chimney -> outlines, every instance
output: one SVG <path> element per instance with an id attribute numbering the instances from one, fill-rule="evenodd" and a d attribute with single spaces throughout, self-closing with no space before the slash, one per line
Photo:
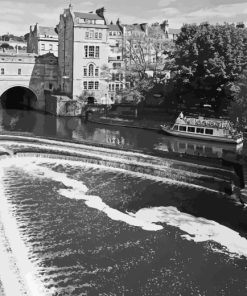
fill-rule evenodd
<path id="1" fill-rule="evenodd" d="M 105 9 L 104 7 L 101 8 L 96 10 L 96 14 L 102 18 L 104 19 L 104 15 Z"/>
<path id="2" fill-rule="evenodd" d="M 168 20 L 166 20 L 160 25 L 162 30 L 167 34 L 168 34 L 168 29 L 169 25 Z"/>

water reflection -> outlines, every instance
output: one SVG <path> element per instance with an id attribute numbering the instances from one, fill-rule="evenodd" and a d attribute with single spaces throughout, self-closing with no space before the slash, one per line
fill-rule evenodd
<path id="1" fill-rule="evenodd" d="M 235 145 L 219 143 L 214 143 L 198 140 L 198 141 L 174 137 L 166 136 L 158 132 L 130 128 L 102 125 L 94 123 L 85 123 L 83 118 L 63 117 L 56 117 L 51 115 L 39 113 L 31 110 L 8 110 L 0 109 L 0 131 L 18 131 L 31 133 L 38 136 L 51 137 L 74 140 L 107 145 L 107 146 L 128 149 L 134 149 L 144 151 L 165 151 L 190 154 L 194 155 L 216 157 L 221 157 L 228 153 L 241 153 L 243 145 Z"/>
<path id="2" fill-rule="evenodd" d="M 243 147 L 243 143 L 236 145 L 227 144 L 218 142 L 213 142 L 198 140 L 199 141 L 193 140 L 173 137 L 173 140 L 164 138 L 163 142 L 157 144 L 154 148 L 158 150 L 165 151 L 173 152 L 184 153 L 191 155 L 203 156 L 214 157 L 222 157 L 227 154 L 234 153 L 241 154 Z"/>

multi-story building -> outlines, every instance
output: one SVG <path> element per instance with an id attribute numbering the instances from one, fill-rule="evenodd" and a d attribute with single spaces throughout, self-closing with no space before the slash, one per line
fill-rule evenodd
<path id="1" fill-rule="evenodd" d="M 48 53 L 52 53 L 56 56 L 58 56 L 58 36 L 55 30 L 56 29 L 52 27 L 48 27 L 40 26 L 37 24 L 33 26 L 30 26 L 30 31 L 29 33 L 25 35 L 27 42 L 27 52 L 30 53 L 35 53 L 39 55 L 43 55 Z"/>
<path id="2" fill-rule="evenodd" d="M 104 15 L 104 9 L 96 10 L 96 13 L 89 13 L 73 12 L 71 5 L 69 8 L 64 10 L 64 13 L 60 15 L 59 25 L 57 27 L 59 39 L 59 65 L 61 90 L 74 99 L 83 98 L 87 97 L 88 102 L 97 102 L 99 103 L 108 101 L 108 85 L 107 80 L 109 79 L 108 62 L 109 55 L 108 34 L 108 27 Z"/>
<path id="3" fill-rule="evenodd" d="M 170 40 L 167 20 L 162 24 L 155 24 L 150 26 L 147 24 L 121 25 L 119 19 L 114 25 L 112 22 L 108 24 L 104 16 L 104 8 L 89 13 L 75 12 L 71 6 L 60 15 L 60 20 L 57 26 L 59 48 L 58 53 L 60 80 L 59 82 L 61 90 L 73 99 L 86 99 L 87 102 L 108 103 L 114 102 L 119 91 L 125 88 L 126 83 L 125 78 L 128 50 L 133 52 L 138 45 L 144 56 L 144 61 L 149 65 L 155 64 L 156 69 L 158 63 L 160 63 L 164 50 L 161 43 Z M 144 70 L 151 72 L 148 67 Z M 132 41 L 134 43 L 129 46 Z"/>
<path id="4" fill-rule="evenodd" d="M 124 62 L 123 58 L 124 46 L 124 41 L 123 28 L 120 24 L 119 20 L 114 24 L 111 22 L 108 26 L 108 43 L 109 47 L 108 60 L 108 66 L 110 70 L 110 77 L 108 86 L 108 90 L 109 90 L 108 94 L 113 103 L 116 99 L 116 94 L 120 91 L 125 87 Z"/>

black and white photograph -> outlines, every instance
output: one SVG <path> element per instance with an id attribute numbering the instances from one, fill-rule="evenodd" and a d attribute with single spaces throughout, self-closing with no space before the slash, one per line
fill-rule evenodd
<path id="1" fill-rule="evenodd" d="M 52 0 L 1 0 L 0 35 L 0 296 L 247 296 L 247 0 Z"/>

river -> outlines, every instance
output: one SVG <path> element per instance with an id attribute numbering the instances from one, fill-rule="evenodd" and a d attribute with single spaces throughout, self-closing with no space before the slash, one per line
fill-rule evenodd
<path id="1" fill-rule="evenodd" d="M 242 296 L 247 294 L 247 213 L 246 209 L 217 193 L 198 186 L 185 185 L 179 182 L 169 182 L 158 179 L 144 178 L 139 174 L 131 174 L 127 171 L 76 161 L 31 156 L 0 160 L 0 216 L 5 228 L 4 235 L 11 249 L 11 253 L 19 270 L 19 277 L 23 284 L 23 293 L 17 279 L 13 279 L 9 287 L 8 268 L 0 268 L 0 275 L 5 294 L 13 296 L 15 289 L 19 289 L 19 295 L 135 295 L 195 296 L 202 295 Z M 20 132 L 30 135 L 89 142 L 127 149 L 152 152 L 157 150 L 193 153 L 198 153 L 217 157 L 229 149 L 220 145 L 211 145 L 201 142 L 180 141 L 155 132 L 106 126 L 90 123 L 85 124 L 80 118 L 59 118 L 30 111 L 1 110 L 0 125 L 2 132 Z M 9 251 L 0 250 L 0 258 L 5 259 L 1 254 L 9 255 Z M 0 239 L 4 231 L 0 231 Z"/>

